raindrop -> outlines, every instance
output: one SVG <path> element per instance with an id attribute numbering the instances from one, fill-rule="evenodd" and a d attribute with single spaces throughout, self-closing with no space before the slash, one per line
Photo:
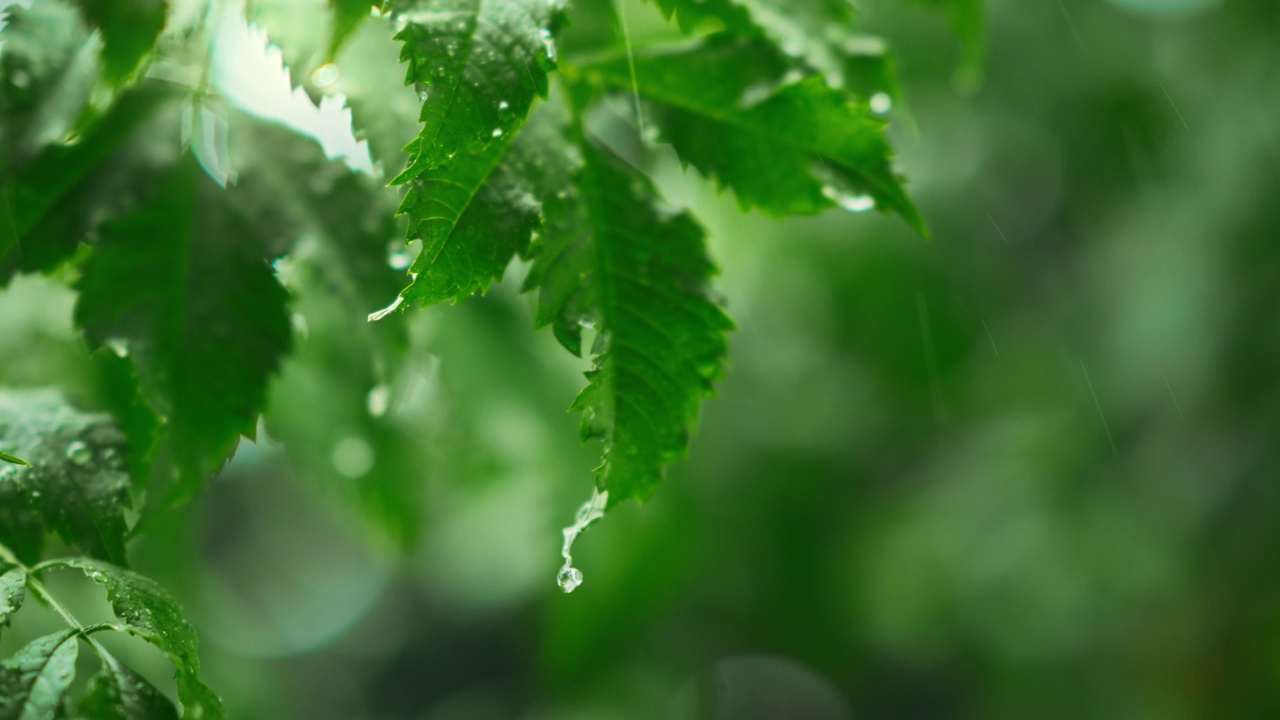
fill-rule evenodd
<path id="1" fill-rule="evenodd" d="M 870 195 L 857 193 L 846 193 L 828 185 L 823 187 L 823 195 L 837 203 L 842 208 L 850 212 L 859 213 L 869 211 L 875 207 L 875 201 Z"/>
<path id="2" fill-rule="evenodd" d="M 566 593 L 572 592 L 584 582 L 582 572 L 572 566 L 571 548 L 574 542 L 590 525 L 603 516 L 609 492 L 596 490 L 590 499 L 579 508 L 574 523 L 562 530 L 563 537 L 562 554 L 564 562 L 557 575 L 557 584 Z"/>
<path id="3" fill-rule="evenodd" d="M 871 112 L 877 115 L 886 115 L 892 108 L 892 99 L 888 94 L 881 92 L 877 92 L 871 96 L 869 103 Z"/>
<path id="4" fill-rule="evenodd" d="M 128 356 L 128 348 L 126 342 L 122 339 L 117 337 L 115 338 L 109 338 L 105 344 L 118 358 L 123 358 Z"/>
<path id="5" fill-rule="evenodd" d="M 323 89 L 331 87 L 338 79 L 340 75 L 340 71 L 337 65 L 333 63 L 327 63 L 315 69 L 312 74 L 311 78 L 313 83 L 318 87 Z"/>
<path id="6" fill-rule="evenodd" d="M 508 110 L 510 106 L 508 102 L 504 100 L 499 102 L 498 109 L 500 111 L 504 111 Z"/>
<path id="7" fill-rule="evenodd" d="M 492 133 L 492 136 L 496 138 L 502 136 L 503 132 L 501 128 L 495 128 Z"/>
<path id="8" fill-rule="evenodd" d="M 406 270 L 411 264 L 411 259 L 405 250 L 397 250 L 390 254 L 388 261 L 389 266 L 395 270 Z"/>
<path id="9" fill-rule="evenodd" d="M 69 444 L 66 450 L 66 457 L 74 464 L 83 467 L 89 464 L 93 458 L 93 452 L 85 442 L 77 440 Z"/>
<path id="10" fill-rule="evenodd" d="M 545 59 L 551 66 L 555 65 L 558 57 L 556 47 L 551 33 L 548 29 L 544 28 L 540 30 L 540 36 L 545 52 Z"/>

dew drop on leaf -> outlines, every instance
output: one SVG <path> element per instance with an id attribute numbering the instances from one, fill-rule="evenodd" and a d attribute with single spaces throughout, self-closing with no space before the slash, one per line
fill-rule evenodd
<path id="1" fill-rule="evenodd" d="M 324 89 L 331 87 L 339 79 L 340 71 L 337 65 L 333 63 L 327 63 L 320 66 L 313 71 L 311 78 L 313 83 L 318 87 Z"/>
<path id="2" fill-rule="evenodd" d="M 594 522 L 603 517 L 608 498 L 608 492 L 596 490 L 588 501 L 581 506 L 577 512 L 574 523 L 562 530 L 563 537 L 562 554 L 564 562 L 557 574 L 557 583 L 565 593 L 570 593 L 583 583 L 583 576 L 580 570 L 573 567 L 571 551 L 574 541 Z"/>
<path id="3" fill-rule="evenodd" d="M 70 443 L 66 450 L 66 457 L 74 464 L 82 467 L 88 465 L 93 459 L 93 452 L 85 442 L 77 440 Z"/>
<path id="4" fill-rule="evenodd" d="M 892 108 L 892 100 L 888 94 L 881 92 L 877 92 L 871 96 L 869 103 L 871 112 L 877 115 L 886 115 Z"/>
<path id="5" fill-rule="evenodd" d="M 858 193 L 847 193 L 830 186 L 824 186 L 823 195 L 833 201 L 843 209 L 850 212 L 859 213 L 869 211 L 875 207 L 875 200 L 869 195 Z"/>

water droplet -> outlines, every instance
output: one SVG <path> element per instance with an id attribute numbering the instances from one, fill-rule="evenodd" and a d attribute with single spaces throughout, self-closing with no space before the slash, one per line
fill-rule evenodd
<path id="1" fill-rule="evenodd" d="M 337 65 L 333 63 L 327 63 L 315 69 L 312 74 L 311 78 L 313 83 L 318 87 L 324 89 L 328 88 L 335 84 L 340 75 L 340 71 Z"/>
<path id="2" fill-rule="evenodd" d="M 496 138 L 502 136 L 503 132 L 501 128 L 495 128 L 492 133 L 492 136 Z"/>
<path id="3" fill-rule="evenodd" d="M 364 476 L 372 469 L 374 462 L 374 453 L 368 442 L 359 436 L 349 436 L 339 441 L 334 447 L 331 454 L 331 461 L 335 469 L 340 475 L 352 479 L 358 479 Z"/>
<path id="4" fill-rule="evenodd" d="M 128 348 L 126 342 L 121 338 L 109 338 L 105 344 L 118 358 L 123 358 L 128 356 Z"/>
<path id="5" fill-rule="evenodd" d="M 831 186 L 823 186 L 823 195 L 834 202 L 846 211 L 857 213 L 869 211 L 875 207 L 875 201 L 870 195 L 864 194 L 843 192 Z"/>
<path id="6" fill-rule="evenodd" d="M 499 102 L 498 109 L 500 111 L 504 111 L 508 110 L 510 106 L 508 102 L 504 100 Z"/>
<path id="7" fill-rule="evenodd" d="M 69 444 L 66 450 L 66 457 L 74 464 L 82 467 L 88 465 L 93 459 L 93 452 L 85 442 L 77 440 Z"/>
<path id="8" fill-rule="evenodd" d="M 368 322 L 374 322 L 384 318 L 400 307 L 404 300 L 403 296 L 397 296 L 397 298 L 388 306 L 378 311 L 369 314 L 367 318 Z"/>
<path id="9" fill-rule="evenodd" d="M 388 262 L 389 266 L 395 270 L 406 270 L 411 264 L 411 259 L 406 251 L 402 250 L 396 250 L 389 255 Z"/>
<path id="10" fill-rule="evenodd" d="M 886 115 L 892 108 L 892 99 L 888 94 L 881 92 L 877 92 L 871 96 L 869 103 L 871 112 L 877 115 Z"/>
<path id="11" fill-rule="evenodd" d="M 574 542 L 588 527 L 603 516 L 607 504 L 608 492 L 596 490 L 588 501 L 581 506 L 577 512 L 574 523 L 562 530 L 563 539 L 562 554 L 564 562 L 557 576 L 557 583 L 565 593 L 571 592 L 584 582 L 582 572 L 572 566 L 571 548 Z"/>
<path id="12" fill-rule="evenodd" d="M 374 417 L 381 417 L 385 415 L 389 408 L 390 402 L 390 388 L 384 384 L 379 384 L 372 388 L 369 392 L 366 399 L 367 409 L 370 415 Z"/>
<path id="13" fill-rule="evenodd" d="M 558 60 L 557 51 L 551 32 L 548 29 L 544 28 L 540 30 L 540 36 L 545 52 L 545 61 L 549 66 L 554 67 Z M 541 57 L 538 64 L 542 65 Z"/>
<path id="14" fill-rule="evenodd" d="M 583 576 L 581 571 L 576 568 L 570 567 L 564 567 L 559 572 L 557 576 L 557 585 L 566 593 L 571 593 L 583 583 Z"/>

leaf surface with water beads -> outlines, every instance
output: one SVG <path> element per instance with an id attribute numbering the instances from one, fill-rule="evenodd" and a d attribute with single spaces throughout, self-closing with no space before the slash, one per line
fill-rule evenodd
<path id="1" fill-rule="evenodd" d="M 556 65 L 553 36 L 563 12 L 557 0 L 441 0 L 437 2 L 418 2 L 397 12 L 397 22 L 403 25 L 394 38 L 402 43 L 401 60 L 408 63 L 406 82 L 422 91 L 421 132 L 405 149 L 410 157 L 408 166 L 393 182 L 404 183 L 428 169 L 439 166 L 456 153 L 486 145 L 513 131 L 527 114 L 535 97 L 548 94 L 547 72 Z"/>
<path id="2" fill-rule="evenodd" d="M 228 460 L 242 436 L 254 437 L 268 382 L 290 344 L 290 323 L 285 309 L 287 296 L 266 261 L 274 255 L 273 238 L 261 236 L 262 219 L 246 217 L 247 208 L 235 202 L 239 189 L 225 191 L 213 184 L 189 157 L 184 159 L 147 205 L 102 227 L 100 244 L 86 262 L 77 285 L 80 294 L 74 318 L 93 345 L 123 348 L 136 365 L 142 396 L 166 422 L 158 453 L 166 463 L 159 500 L 185 500 Z"/>
<path id="3" fill-rule="evenodd" d="M 10 616 L 22 607 L 25 597 L 26 571 L 19 567 L 13 567 L 0 574 L 0 627 L 5 626 L 9 621 Z"/>
<path id="4" fill-rule="evenodd" d="M 791 78 L 792 65 L 767 43 L 717 36 L 680 51 L 637 54 L 633 61 L 639 94 L 659 107 L 652 120 L 682 159 L 735 191 L 744 206 L 757 206 L 775 216 L 815 213 L 837 205 L 853 210 L 868 210 L 875 206 L 896 212 L 923 234 L 923 220 L 903 189 L 890 164 L 890 149 L 883 135 L 884 121 L 874 116 L 868 105 L 850 103 L 842 91 L 830 88 L 819 76 Z M 583 75 L 610 88 L 627 89 L 633 84 L 627 59 L 615 58 L 581 68 Z"/>
<path id="5" fill-rule="evenodd" d="M 36 569 L 42 571 L 61 568 L 77 569 L 105 588 L 114 613 L 124 625 L 123 630 L 152 644 L 167 656 L 177 671 L 178 694 L 184 708 L 183 717 L 195 720 L 215 720 L 226 717 L 221 701 L 214 692 L 201 681 L 197 634 L 185 619 L 177 601 L 155 582 L 143 576 L 107 563 L 81 558 L 67 558 L 45 562 Z"/>
<path id="6" fill-rule="evenodd" d="M 46 531 L 56 531 L 66 543 L 92 555 L 119 563 L 125 563 L 125 511 L 128 507 L 130 479 L 125 464 L 126 446 L 123 434 L 109 414 L 78 412 L 56 390 L 26 390 L 0 393 L 0 441 L 17 449 L 34 464 L 28 467 L 0 467 L 0 540 L 29 562 L 38 559 Z"/>
<path id="7" fill-rule="evenodd" d="M 721 375 L 730 321 L 710 295 L 708 284 L 715 270 L 706 253 L 702 230 L 690 215 L 660 208 L 656 190 L 645 176 L 577 132 L 580 141 L 570 145 L 561 137 L 556 155 L 561 161 L 543 170 L 572 191 L 543 199 L 546 229 L 536 248 L 525 288 L 539 291 L 538 324 L 552 326 L 558 339 L 574 354 L 580 354 L 583 327 L 597 328 L 589 383 L 572 405 L 582 413 L 582 438 L 600 438 L 604 443 L 603 461 L 597 469 L 597 486 L 608 492 L 609 506 L 634 498 L 647 499 L 660 483 L 665 466 L 685 455 L 701 401 L 712 394 L 712 383 Z"/>
<path id="8" fill-rule="evenodd" d="M 90 680 L 87 693 L 81 698 L 77 708 L 81 717 L 87 720 L 178 720 L 177 712 L 173 705 L 154 685 L 106 652 L 101 654 L 102 668 Z"/>
<path id="9" fill-rule="evenodd" d="M 75 665 L 78 652 L 78 630 L 68 629 L 34 640 L 0 665 L 0 720 L 52 720 L 59 716 L 66 694 L 75 675 Z"/>

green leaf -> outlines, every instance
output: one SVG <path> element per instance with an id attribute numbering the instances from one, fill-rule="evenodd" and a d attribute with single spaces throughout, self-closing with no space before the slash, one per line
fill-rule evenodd
<path id="1" fill-rule="evenodd" d="M 656 190 L 644 175 L 589 141 L 578 150 L 555 145 L 561 164 L 544 168 L 547 175 L 565 174 L 573 193 L 544 200 L 547 223 L 525 289 L 539 289 L 538 325 L 551 324 L 557 337 L 572 352 L 579 353 L 583 326 L 597 330 L 590 381 L 572 407 L 583 412 L 582 437 L 600 437 L 604 444 L 603 462 L 597 470 L 597 485 L 608 491 L 610 506 L 631 498 L 647 499 L 660 482 L 664 467 L 685 455 L 702 399 L 712 394 L 712 382 L 720 376 L 726 348 L 725 333 L 733 326 L 707 289 L 715 268 L 707 257 L 702 230 L 690 215 L 659 208 Z"/>
<path id="2" fill-rule="evenodd" d="M 3 451 L 0 451 L 0 460 L 14 464 L 25 466 L 30 466 L 30 463 L 20 458 Z"/>
<path id="3" fill-rule="evenodd" d="M 867 104 L 850 104 L 843 93 L 828 87 L 820 76 L 791 79 L 789 63 L 766 44 L 718 36 L 679 51 L 640 53 L 633 59 L 640 95 L 658 105 L 659 110 L 651 119 L 683 160 L 733 189 L 744 207 L 757 206 L 775 216 L 815 213 L 838 205 L 854 210 L 869 210 L 872 202 L 883 210 L 895 211 L 924 234 L 924 221 L 904 191 L 890 164 L 890 149 L 883 135 L 884 122 L 872 114 Z M 624 89 L 633 86 L 627 59 L 615 58 L 580 69 L 587 78 L 612 88 Z"/>
<path id="4" fill-rule="evenodd" d="M 371 14 L 371 8 L 382 9 L 383 0 L 329 0 L 329 4 L 333 14 L 333 24 L 328 51 L 328 57 L 333 60 L 346 41 Z"/>
<path id="5" fill-rule="evenodd" d="M 50 390 L 0 392 L 0 442 L 14 446 L 34 463 L 30 468 L 5 467 L 0 473 L 0 495 L 5 509 L 0 511 L 0 539 L 29 561 L 37 557 L 44 527 L 59 534 L 65 542 L 96 557 L 126 563 L 124 540 L 127 528 L 123 514 L 129 505 L 129 477 L 125 467 L 125 439 L 113 418 L 106 414 L 81 412 L 73 408 L 58 392 Z"/>
<path id="6" fill-rule="evenodd" d="M 500 136 L 509 135 L 525 117 L 535 96 L 546 96 L 548 88 L 547 72 L 556 65 L 553 33 L 562 13 L 558 0 L 443 0 L 418 5 L 397 15 L 403 26 L 394 38 L 403 43 L 401 60 L 409 64 L 405 83 L 417 86 L 423 98 L 420 135 L 404 149 L 410 156 L 409 166 L 393 182 L 404 183 L 428 169 L 438 166 L 457 153 L 484 147 Z"/>
<path id="7" fill-rule="evenodd" d="M 172 703 L 150 682 L 120 662 L 113 655 L 103 652 L 101 656 L 102 668 L 90 681 L 88 691 L 78 705 L 79 716 L 85 720 L 177 720 L 178 714 Z"/>
<path id="8" fill-rule="evenodd" d="M 165 0 L 75 0 L 87 22 L 98 28 L 104 40 L 102 55 L 104 74 L 111 84 L 118 85 L 130 79 L 141 62 L 151 51 L 165 25 L 167 6 Z"/>
<path id="9" fill-rule="evenodd" d="M 169 499 L 182 500 L 197 492 L 205 480 L 218 471 L 234 451 L 241 435 L 255 437 L 258 414 L 264 405 L 267 382 L 290 345 L 290 326 L 286 308 L 287 296 L 266 261 L 269 238 L 259 237 L 259 225 L 233 202 L 235 191 L 221 190 L 187 158 L 146 207 L 101 227 L 101 244 L 83 267 L 75 318 L 95 347 L 109 343 L 122 348 L 134 359 L 144 396 L 167 424 L 161 450 L 171 469 Z"/>
<path id="10" fill-rule="evenodd" d="M 513 142 L 509 135 L 474 153 L 462 153 L 446 164 L 419 174 L 412 181 L 398 212 L 410 216 L 409 239 L 421 239 L 424 247 L 409 270 L 414 282 L 400 294 L 407 300 L 428 305 L 447 300 L 458 300 L 487 289 L 493 281 L 499 279 L 514 256 L 526 252 L 532 233 L 540 223 L 538 198 L 531 191 L 530 182 L 537 177 L 536 163 L 541 152 L 536 141 L 537 132 L 523 130 Z"/>
<path id="11" fill-rule="evenodd" d="M 186 620 L 176 600 L 158 584 L 148 578 L 110 564 L 83 558 L 66 558 L 43 563 L 41 570 L 64 568 L 78 569 L 106 589 L 107 597 L 117 618 L 125 624 L 124 630 L 147 641 L 166 654 L 176 668 L 179 696 L 184 708 L 183 717 L 195 720 L 211 720 L 225 717 L 220 699 L 201 681 L 197 634 Z"/>
<path id="12" fill-rule="evenodd" d="M 78 630 L 66 630 L 34 640 L 0 665 L 0 720 L 53 720 L 58 717 L 66 694 L 75 674 L 75 664 L 78 652 Z"/>
<path id="13" fill-rule="evenodd" d="M 19 567 L 14 567 L 0 575 L 0 626 L 6 625 L 11 615 L 21 608 L 25 597 L 26 571 Z"/>

